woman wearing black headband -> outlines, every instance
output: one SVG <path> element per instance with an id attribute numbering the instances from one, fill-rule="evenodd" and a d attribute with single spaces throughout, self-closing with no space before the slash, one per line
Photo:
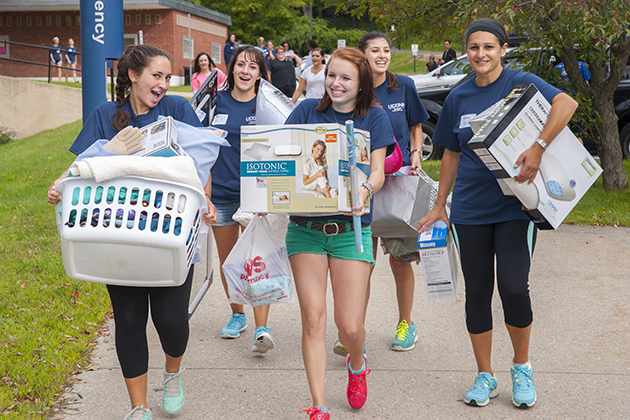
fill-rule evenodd
<path id="1" fill-rule="evenodd" d="M 513 384 L 512 401 L 517 406 L 531 406 L 537 401 L 528 351 L 533 317 L 529 292 L 528 277 L 536 235 L 536 228 L 525 213 L 518 199 L 503 194 L 493 174 L 467 145 L 473 134 L 468 121 L 508 95 L 516 85 L 534 83 L 540 92 L 552 105 L 548 120 L 537 142 L 520 156 L 516 163 L 522 166 L 516 182 L 532 182 L 538 171 L 543 152 L 569 121 L 578 104 L 566 94 L 532 74 L 503 68 L 502 60 L 507 48 L 507 34 L 499 22 L 492 19 L 479 19 L 472 24 L 466 35 L 466 51 L 475 76 L 451 92 L 445 103 L 435 130 L 433 142 L 445 146 L 441 168 L 439 193 L 434 208 L 420 221 L 419 232 L 424 230 L 438 220 L 450 222 L 445 207 L 447 196 L 454 183 L 450 220 L 452 231 L 459 249 L 461 264 L 466 286 L 466 322 L 478 368 L 478 374 L 472 387 L 466 394 L 465 401 L 469 405 L 486 406 L 490 399 L 498 395 L 497 381 L 491 366 L 492 328 L 492 296 L 494 287 L 495 259 L 498 290 L 502 300 L 505 323 L 515 351 L 511 368 Z"/>

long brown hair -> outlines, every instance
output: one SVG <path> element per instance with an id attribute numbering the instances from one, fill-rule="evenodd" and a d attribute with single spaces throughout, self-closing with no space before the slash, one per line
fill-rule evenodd
<path id="1" fill-rule="evenodd" d="M 368 47 L 369 42 L 376 39 L 383 39 L 387 42 L 389 47 L 391 48 L 391 41 L 387 35 L 379 31 L 373 31 L 369 33 L 362 36 L 358 42 L 358 48 L 365 54 Z M 391 92 L 397 90 L 399 87 L 399 81 L 391 71 L 388 68 L 386 71 L 386 77 L 388 84 L 388 91 Z"/>
<path id="2" fill-rule="evenodd" d="M 117 132 L 128 126 L 132 116 L 121 108 L 127 100 L 132 84 L 129 75 L 129 69 L 140 75 L 153 59 L 161 56 L 166 58 L 172 63 L 171 57 L 166 53 L 155 47 L 146 45 L 132 45 L 128 46 L 123 54 L 120 58 L 117 65 L 116 96 L 117 109 L 113 115 L 112 126 Z"/>
<path id="3" fill-rule="evenodd" d="M 376 98 L 374 90 L 371 67 L 367 59 L 363 53 L 356 48 L 350 47 L 339 49 L 334 51 L 325 70 L 325 77 L 327 78 L 331 63 L 335 60 L 345 60 L 350 62 L 354 65 L 358 72 L 359 89 L 357 94 L 355 111 L 351 118 L 353 119 L 360 115 L 363 119 L 372 107 L 376 106 Z M 333 104 L 327 90 L 316 109 L 319 112 L 326 112 L 328 108 Z"/>
<path id="4" fill-rule="evenodd" d="M 226 90 L 231 90 L 235 87 L 234 74 L 234 67 L 239 56 L 243 53 L 245 54 L 245 59 L 258 63 L 261 78 L 269 81 L 266 61 L 262 52 L 255 47 L 248 45 L 246 46 L 241 46 L 235 50 L 227 69 Z M 256 81 L 255 88 L 256 95 L 260 84 L 260 79 Z"/>
<path id="5" fill-rule="evenodd" d="M 326 155 L 327 147 L 325 142 L 321 140 L 315 140 L 315 141 L 312 146 L 312 149 L 311 154 L 316 146 L 318 145 L 322 146 L 322 152 L 321 156 L 317 159 L 316 163 L 319 163 L 324 168 L 327 164 L 327 160 Z"/>

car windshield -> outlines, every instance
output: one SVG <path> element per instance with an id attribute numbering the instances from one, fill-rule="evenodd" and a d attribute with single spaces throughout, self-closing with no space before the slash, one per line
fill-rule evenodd
<path id="1" fill-rule="evenodd" d="M 455 61 L 452 61 L 440 67 L 439 72 L 441 76 L 448 75 L 459 75 L 468 73 L 470 69 L 468 58 L 465 56 L 461 57 Z"/>

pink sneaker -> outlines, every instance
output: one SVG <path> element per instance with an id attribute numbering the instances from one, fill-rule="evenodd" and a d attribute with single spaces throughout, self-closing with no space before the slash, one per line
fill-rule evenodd
<path id="1" fill-rule="evenodd" d="M 310 416 L 309 420 L 330 420 L 330 416 L 328 412 L 326 412 L 324 408 L 321 406 L 313 406 L 308 409 L 304 410 L 298 410 L 304 412 L 305 412 Z"/>
<path id="2" fill-rule="evenodd" d="M 353 374 L 350 368 L 350 355 L 347 355 L 346 362 L 348 368 L 349 380 L 347 390 L 347 399 L 350 406 L 354 409 L 359 409 L 363 407 L 366 401 L 368 391 L 367 387 L 366 376 L 371 372 L 367 368 L 357 374 Z"/>

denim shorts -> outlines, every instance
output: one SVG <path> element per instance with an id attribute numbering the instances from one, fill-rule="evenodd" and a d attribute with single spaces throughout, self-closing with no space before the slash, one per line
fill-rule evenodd
<path id="1" fill-rule="evenodd" d="M 217 222 L 211 226 L 218 227 L 234 225 L 238 224 L 232 217 L 236 212 L 240 206 L 240 202 L 234 202 L 230 203 L 214 203 L 217 211 Z"/>
<path id="2" fill-rule="evenodd" d="M 362 228 L 363 253 L 360 254 L 356 252 L 355 245 L 354 231 L 349 230 L 351 222 L 343 221 L 330 220 L 331 222 L 346 223 L 346 232 L 335 235 L 327 236 L 324 232 L 314 229 L 296 224 L 293 221 L 289 222 L 286 238 L 287 252 L 289 256 L 302 253 L 327 255 L 332 258 L 347 260 L 365 261 L 371 264 L 375 264 L 373 257 L 373 248 L 371 231 L 371 227 L 367 226 Z"/>

